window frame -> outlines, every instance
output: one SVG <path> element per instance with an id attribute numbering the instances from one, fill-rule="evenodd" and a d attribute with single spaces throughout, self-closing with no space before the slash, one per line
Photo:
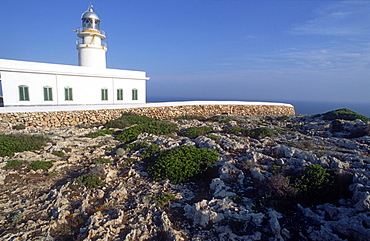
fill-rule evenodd
<path id="1" fill-rule="evenodd" d="M 64 86 L 64 97 L 65 101 L 73 101 L 73 88 L 71 87 L 66 86 L 65 88 Z"/>
<path id="2" fill-rule="evenodd" d="M 53 90 L 51 89 L 54 89 L 50 86 L 45 86 L 43 87 L 44 101 L 53 101 Z"/>
<path id="3" fill-rule="evenodd" d="M 117 101 L 123 101 L 123 90 L 124 89 L 121 88 L 117 89 Z"/>
<path id="4" fill-rule="evenodd" d="M 138 100 L 138 89 L 134 88 L 133 90 L 132 88 L 132 100 Z"/>
<path id="5" fill-rule="evenodd" d="M 30 101 L 29 88 L 29 86 L 25 85 L 19 85 L 18 87 L 19 101 Z"/>
<path id="6" fill-rule="evenodd" d="M 101 91 L 101 100 L 104 101 L 108 101 L 108 88 L 102 88 Z"/>

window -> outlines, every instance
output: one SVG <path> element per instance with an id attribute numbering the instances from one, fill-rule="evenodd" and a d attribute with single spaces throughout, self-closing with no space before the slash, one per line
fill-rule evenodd
<path id="1" fill-rule="evenodd" d="M 117 89 L 117 100 L 123 100 L 123 89 Z"/>
<path id="2" fill-rule="evenodd" d="M 45 86 L 44 88 L 43 86 L 44 96 L 44 101 L 51 101 L 53 100 L 52 91 L 52 87 Z"/>
<path id="3" fill-rule="evenodd" d="M 19 100 L 22 101 L 29 101 L 29 87 L 27 86 L 22 85 L 20 86 L 19 87 Z"/>
<path id="4" fill-rule="evenodd" d="M 101 90 L 101 100 L 105 101 L 108 100 L 108 89 L 104 88 L 102 89 Z"/>
<path id="5" fill-rule="evenodd" d="M 138 90 L 136 89 L 132 89 L 132 100 L 138 100 Z"/>
<path id="6" fill-rule="evenodd" d="M 72 101 L 73 99 L 73 95 L 72 88 L 70 87 L 65 87 L 65 101 Z"/>

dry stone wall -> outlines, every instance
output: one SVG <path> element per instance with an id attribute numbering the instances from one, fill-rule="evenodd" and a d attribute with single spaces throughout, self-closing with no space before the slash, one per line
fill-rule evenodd
<path id="1" fill-rule="evenodd" d="M 9 129 L 16 125 L 22 124 L 28 127 L 38 127 L 45 128 L 66 127 L 80 125 L 104 124 L 109 121 L 117 118 L 121 116 L 123 112 L 130 111 L 140 115 L 144 115 L 161 119 L 169 118 L 173 118 L 186 115 L 192 115 L 205 116 L 219 114 L 255 115 L 294 115 L 295 113 L 294 107 L 279 105 L 186 105 L 182 106 L 145 107 L 137 108 L 130 108 L 110 109 L 96 110 L 72 111 L 31 112 L 0 113 L 0 129 Z"/>

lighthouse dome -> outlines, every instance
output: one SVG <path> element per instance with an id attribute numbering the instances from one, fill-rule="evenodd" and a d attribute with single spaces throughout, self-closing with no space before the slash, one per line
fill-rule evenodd
<path id="1" fill-rule="evenodd" d="M 94 12 L 92 7 L 94 6 L 90 5 L 87 11 L 86 11 L 82 14 L 81 19 L 93 19 L 101 21 L 100 20 L 100 19 L 96 13 Z"/>
<path id="2" fill-rule="evenodd" d="M 91 30 L 100 32 L 100 21 L 101 21 L 98 16 L 93 10 L 93 6 L 91 5 L 90 5 L 87 11 L 84 12 L 81 17 L 82 21 L 82 25 L 83 31 L 87 30 Z"/>

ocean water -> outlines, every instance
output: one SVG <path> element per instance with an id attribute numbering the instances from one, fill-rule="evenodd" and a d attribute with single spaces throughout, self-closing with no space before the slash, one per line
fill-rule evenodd
<path id="1" fill-rule="evenodd" d="M 273 102 L 288 103 L 293 105 L 297 114 L 320 114 L 337 109 L 346 108 L 368 117 L 370 117 L 370 103 L 354 103 L 328 102 L 322 101 L 324 102 L 312 101 L 290 101 L 268 100 L 251 100 L 229 99 L 220 99 L 218 100 L 231 101 L 264 101 Z M 183 97 L 154 97 L 148 96 L 147 102 L 159 102 L 182 101 L 192 101 L 196 100 L 203 101 L 218 101 L 215 99 L 194 99 Z"/>

